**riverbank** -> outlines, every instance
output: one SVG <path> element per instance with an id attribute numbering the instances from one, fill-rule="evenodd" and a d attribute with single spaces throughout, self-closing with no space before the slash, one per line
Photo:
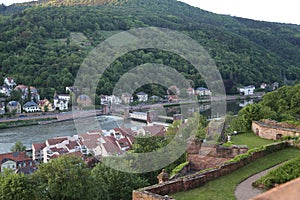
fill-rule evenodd
<path id="1" fill-rule="evenodd" d="M 39 122 L 48 121 L 52 121 L 57 119 L 55 118 L 43 118 L 39 119 L 35 119 L 21 120 L 17 120 L 1 122 L 0 125 L 0 129 L 4 129 L 8 128 L 19 127 L 27 126 L 38 125 L 41 123 Z"/>
<path id="2" fill-rule="evenodd" d="M 48 124 L 61 122 L 73 120 L 75 119 L 86 118 L 94 116 L 98 116 L 102 114 L 102 110 L 88 110 L 84 111 L 72 111 L 54 114 L 50 113 L 51 114 L 45 114 L 38 116 L 31 116 L 5 119 L 0 119 L 0 129 L 10 128 L 15 127 L 27 126 L 44 124 Z"/>

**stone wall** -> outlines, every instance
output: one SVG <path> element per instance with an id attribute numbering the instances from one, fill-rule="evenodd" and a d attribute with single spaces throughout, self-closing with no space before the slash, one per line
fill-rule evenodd
<path id="1" fill-rule="evenodd" d="M 187 158 L 190 163 L 191 163 L 190 166 L 192 170 L 201 170 L 209 168 L 213 168 L 222 164 L 226 161 L 230 159 L 235 157 L 237 155 L 245 153 L 248 151 L 248 148 L 244 146 L 240 146 L 224 147 L 222 146 L 203 143 L 199 140 L 195 140 L 195 141 L 190 142 L 189 146 L 187 150 Z"/>
<path id="2" fill-rule="evenodd" d="M 253 132 L 257 134 L 258 136 L 262 138 L 275 140 L 279 139 L 284 136 L 291 136 L 293 137 L 297 135 L 300 135 L 300 129 L 297 127 L 290 125 L 289 127 L 287 124 L 277 123 L 273 121 L 265 120 L 263 121 L 253 121 L 252 124 L 252 128 Z"/>
<path id="3" fill-rule="evenodd" d="M 133 200 L 170 200 L 173 199 L 167 195 L 181 191 L 185 191 L 202 186 L 207 182 L 211 180 L 232 172 L 239 168 L 244 166 L 251 162 L 264 156 L 265 155 L 274 151 L 282 149 L 287 147 L 289 143 L 283 142 L 268 146 L 265 150 L 258 152 L 253 153 L 252 155 L 237 162 L 230 163 L 224 164 L 216 168 L 205 171 L 200 172 L 190 175 L 179 178 L 175 180 L 170 181 L 136 190 L 133 191 Z"/>

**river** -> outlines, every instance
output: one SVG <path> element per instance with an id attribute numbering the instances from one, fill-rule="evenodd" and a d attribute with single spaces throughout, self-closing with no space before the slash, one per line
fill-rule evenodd
<path id="1" fill-rule="evenodd" d="M 4 129 L 0 129 L 0 153 L 10 152 L 9 151 L 16 141 L 21 141 L 26 147 L 31 148 L 32 143 L 39 143 L 43 142 L 48 139 L 59 136 L 71 136 L 76 134 L 83 133 L 86 131 L 93 130 L 97 129 L 98 126 L 94 124 L 90 124 L 92 118 L 85 118 L 80 120 L 85 126 L 83 130 L 78 133 L 73 120 L 48 124 L 39 125 L 31 126 L 19 127 Z M 100 116 L 96 117 L 98 122 L 103 130 L 107 130 L 115 128 L 120 126 L 133 127 L 139 127 L 145 124 L 139 122 L 129 121 L 124 122 L 122 118 L 114 116 Z M 240 110 L 242 105 L 249 103 L 245 100 L 240 101 L 231 101 L 227 102 L 227 112 L 231 112 L 235 114 Z M 210 113 L 210 109 L 206 110 L 200 111 L 200 113 L 209 117 Z M 177 109 L 175 107 L 175 114 Z"/>
<path id="2" fill-rule="evenodd" d="M 48 124 L 37 125 L 31 126 L 19 127 L 4 129 L 0 129 L 0 153 L 10 152 L 9 151 L 16 141 L 21 141 L 26 147 L 31 148 L 32 143 L 41 143 L 48 139 L 55 137 L 62 136 L 71 136 L 77 134 L 84 133 L 85 131 L 94 130 L 100 126 L 88 122 L 95 121 L 90 118 L 85 118 L 80 120 L 84 125 L 82 130 L 78 133 L 73 120 Z M 115 128 L 123 125 L 127 127 L 139 127 L 145 124 L 133 121 L 127 121 L 124 123 L 122 117 L 110 116 L 98 116 L 96 118 L 100 125 L 102 130 L 107 130 Z"/>

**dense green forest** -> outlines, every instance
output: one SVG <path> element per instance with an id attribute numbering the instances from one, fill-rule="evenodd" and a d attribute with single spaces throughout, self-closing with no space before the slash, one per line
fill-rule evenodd
<path id="1" fill-rule="evenodd" d="M 65 87 L 73 84 L 77 72 L 83 60 L 93 48 L 110 36 L 118 32 L 138 27 L 156 26 L 176 30 L 188 35 L 201 44 L 209 53 L 214 60 L 223 78 L 227 93 L 235 93 L 238 86 L 252 84 L 258 86 L 263 82 L 270 83 L 277 81 L 280 85 L 297 82 L 300 78 L 299 58 L 300 52 L 300 27 L 296 25 L 262 22 L 210 13 L 175 0 L 130 0 L 124 1 L 44 1 L 40 5 L 28 4 L 5 6 L 0 6 L 0 44 L 0 66 L 1 76 L 12 76 L 17 82 L 37 87 L 42 97 L 51 98 L 55 90 L 62 93 Z M 130 69 L 138 65 L 148 62 L 161 63 L 175 68 L 187 78 L 193 81 L 195 87 L 206 86 L 201 77 L 190 64 L 178 56 L 163 51 L 147 49 L 131 52 L 123 56 L 114 62 L 103 78 L 98 83 L 97 94 L 108 94 L 112 92 L 114 85 L 121 76 Z M 164 91 L 156 86 L 149 85 L 142 89 L 150 94 L 163 95 Z M 99 2 L 108 4 L 100 5 L 93 5 Z M 82 6 L 87 4 L 93 6 Z M 66 2 L 61 4 L 56 2 Z"/>
<path id="2" fill-rule="evenodd" d="M 262 100 L 258 103 L 253 104 L 249 104 L 239 111 L 237 116 L 235 117 L 230 116 L 228 119 L 230 125 L 227 131 L 229 134 L 236 130 L 239 131 L 247 131 L 251 130 L 252 121 L 257 121 L 263 119 L 270 119 L 275 120 L 281 122 L 287 122 L 295 125 L 299 125 L 300 115 L 300 84 L 292 86 L 285 86 L 278 89 L 276 91 L 270 92 L 264 95 Z"/>

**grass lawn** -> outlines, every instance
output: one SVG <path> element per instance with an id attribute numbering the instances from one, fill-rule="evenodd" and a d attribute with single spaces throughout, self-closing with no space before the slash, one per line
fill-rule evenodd
<path id="1" fill-rule="evenodd" d="M 231 138 L 231 141 L 236 145 L 247 145 L 249 149 L 255 148 L 256 147 L 260 147 L 264 145 L 269 144 L 274 142 L 273 140 L 269 140 L 261 138 L 255 135 L 255 133 L 251 132 L 247 132 L 245 133 L 241 133 L 237 135 L 233 135 Z"/>
<path id="2" fill-rule="evenodd" d="M 239 183 L 245 179 L 250 176 L 273 166 L 300 155 L 300 150 L 293 148 L 288 148 L 268 155 L 245 166 L 227 175 L 218 178 L 214 180 L 210 181 L 203 186 L 195 189 L 184 192 L 180 192 L 175 194 L 169 194 L 177 200 L 234 200 L 235 198 L 234 192 L 236 187 Z"/>

